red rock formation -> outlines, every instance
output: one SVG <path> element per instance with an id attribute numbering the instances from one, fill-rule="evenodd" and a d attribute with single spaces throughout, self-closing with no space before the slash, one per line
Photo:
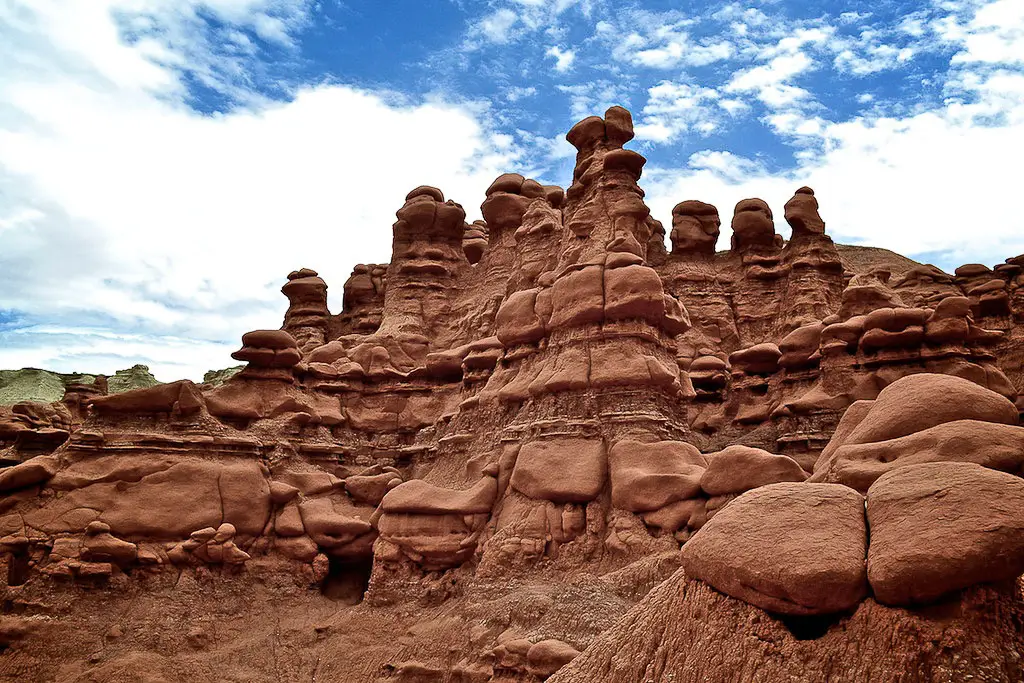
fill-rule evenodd
<path id="1" fill-rule="evenodd" d="M 668 252 L 664 226 L 651 216 L 639 184 L 645 159 L 624 146 L 634 136 L 630 114 L 617 106 L 574 126 L 567 136 L 578 152 L 567 190 L 511 173 L 497 177 L 482 199 L 483 221 L 467 224 L 464 209 L 432 186 L 415 188 L 397 211 L 390 264 L 357 266 L 344 286 L 343 311 L 329 312 L 324 281 L 308 268 L 292 272 L 282 290 L 289 301 L 282 329 L 248 332 L 233 356 L 247 367 L 217 388 L 180 381 L 107 397 L 104 384 L 69 387 L 62 404 L 22 404 L 0 411 L 0 542 L 10 616 L 0 619 L 0 662 L 22 679 L 126 680 L 142 665 L 159 680 L 639 681 L 656 680 L 1022 680 L 1020 592 L 1024 433 L 1015 401 L 1024 383 L 1024 256 L 994 267 L 964 266 L 953 275 L 888 254 L 833 244 L 812 190 L 801 187 L 783 209 L 793 237 L 784 244 L 765 201 L 747 198 L 735 206 L 732 249 L 717 253 L 718 209 L 693 199 L 674 207 Z"/>
<path id="2" fill-rule="evenodd" d="M 326 342 L 329 328 L 329 312 L 327 304 L 327 285 L 312 269 L 302 269 L 288 274 L 288 281 L 282 288 L 282 293 L 289 299 L 289 305 L 282 328 L 294 338 L 301 351 L 307 352 Z"/>

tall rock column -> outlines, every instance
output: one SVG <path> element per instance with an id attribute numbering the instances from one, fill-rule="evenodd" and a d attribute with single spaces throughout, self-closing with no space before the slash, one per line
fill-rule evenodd
<path id="1" fill-rule="evenodd" d="M 840 301 L 844 287 L 843 266 L 833 241 L 825 233 L 825 224 L 818 211 L 818 202 L 811 187 L 801 187 L 785 205 L 785 219 L 792 229 L 792 235 L 783 252 L 783 261 L 790 269 L 784 309 L 786 327 L 778 332 L 785 334 L 803 325 L 816 323 L 839 310 Z"/>
<path id="2" fill-rule="evenodd" d="M 573 127 L 566 138 L 578 149 L 576 169 L 561 210 L 562 227 L 546 225 L 559 218 L 556 210 L 536 204 L 525 213 L 515 237 L 526 247 L 536 232 L 559 237 L 558 254 L 541 268 L 527 250 L 516 261 L 525 269 L 498 309 L 495 332 L 503 351 L 493 375 L 479 394 L 463 404 L 453 423 L 486 419 L 502 426 L 495 431 L 498 457 L 490 467 L 498 474 L 499 494 L 477 576 L 503 573 L 516 563 L 557 556 L 559 545 L 570 544 L 596 561 L 621 562 L 635 554 L 678 546 L 671 536 L 654 540 L 627 503 L 613 503 L 616 472 L 610 461 L 618 444 L 639 443 L 688 448 L 687 403 L 693 394 L 688 378 L 680 373 L 675 358 L 675 339 L 690 326 L 685 311 L 675 298 L 666 294 L 658 273 L 646 262 L 655 227 L 637 184 L 645 158 L 621 146 L 633 137 L 632 124 L 628 111 L 615 106 L 602 117 L 589 117 Z"/>
<path id="3" fill-rule="evenodd" d="M 288 274 L 288 281 L 281 290 L 289 300 L 289 304 L 282 329 L 289 333 L 295 340 L 301 352 L 305 354 L 317 347 L 326 343 L 330 317 L 327 301 L 327 285 L 314 270 L 304 268 Z"/>
<path id="4" fill-rule="evenodd" d="M 386 274 L 387 286 L 385 290 L 381 324 L 375 336 L 394 339 L 406 347 L 406 352 L 417 362 L 424 360 L 428 347 L 448 348 L 446 319 L 454 296 L 460 269 L 469 265 L 462 247 L 465 229 L 465 210 L 452 200 L 445 201 L 442 191 L 432 187 L 420 186 L 407 195 L 405 204 L 396 212 L 397 220 L 393 227 L 393 254 Z M 421 347 L 417 353 L 410 352 L 417 347 Z"/>

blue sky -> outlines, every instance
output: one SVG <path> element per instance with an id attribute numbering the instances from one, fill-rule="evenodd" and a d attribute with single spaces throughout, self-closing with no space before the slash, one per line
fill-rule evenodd
<path id="1" fill-rule="evenodd" d="M 204 369 L 224 367 L 244 330 L 279 326 L 286 302 L 278 291 L 288 271 L 306 265 L 327 278 L 333 311 L 340 307 L 342 285 L 355 263 L 388 261 L 393 215 L 409 188 L 433 183 L 477 216 L 484 189 L 498 174 L 511 170 L 564 186 L 571 178 L 572 152 L 563 134 L 578 119 L 617 103 L 632 109 L 638 134 L 632 146 L 649 158 L 642 183 L 655 216 L 668 223 L 674 203 L 693 198 L 716 203 L 727 223 L 733 204 L 746 197 L 763 196 L 777 211 L 801 184 L 815 187 L 829 231 L 838 241 L 884 246 L 949 269 L 966 262 L 995 263 L 1024 251 L 1024 221 L 1016 204 L 1024 146 L 1024 4 L 1018 0 L 849 1 L 761 0 L 731 3 L 580 0 L 391 1 L 279 0 L 0 0 L 0 366 L 110 372 L 137 362 L 149 363 L 160 379 L 200 378 Z"/>

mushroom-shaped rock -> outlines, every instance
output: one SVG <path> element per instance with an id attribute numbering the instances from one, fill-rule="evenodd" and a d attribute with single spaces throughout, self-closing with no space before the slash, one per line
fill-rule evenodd
<path id="1" fill-rule="evenodd" d="M 634 131 L 632 118 L 630 112 L 626 109 L 620 106 L 613 106 L 606 110 L 604 118 L 605 124 L 605 135 L 608 142 L 621 147 L 622 145 L 634 138 Z"/>
<path id="2" fill-rule="evenodd" d="M 579 150 L 582 151 L 605 139 L 605 122 L 601 117 L 595 116 L 589 116 L 576 123 L 568 132 L 566 136 L 567 141 Z"/>
<path id="3" fill-rule="evenodd" d="M 714 255 L 716 245 L 720 232 L 721 220 L 717 208 L 713 205 L 695 200 L 686 200 L 676 205 L 672 211 L 672 230 L 670 236 L 673 254 L 695 254 Z"/>
<path id="4" fill-rule="evenodd" d="M 516 173 L 507 173 L 498 177 L 486 191 L 486 197 L 480 208 L 484 219 L 481 224 L 486 230 L 486 235 L 491 245 L 501 241 L 503 234 L 511 234 L 524 223 L 524 217 L 529 209 L 539 200 L 541 205 L 558 206 L 561 202 L 560 189 L 555 186 L 543 186 L 535 180 L 527 179 Z"/>
<path id="5" fill-rule="evenodd" d="M 773 247 L 775 243 L 775 233 L 773 217 L 771 210 L 767 203 L 760 199 L 745 199 L 736 204 L 731 225 L 733 231 L 732 246 L 732 251 L 742 251 L 757 247 Z"/>
<path id="6" fill-rule="evenodd" d="M 700 486 L 708 495 L 715 496 L 739 493 L 770 484 L 781 482 L 803 482 L 808 476 L 794 459 L 784 455 L 773 454 L 761 449 L 740 445 L 732 445 L 721 451 L 707 455 L 708 466 L 700 481 Z"/>
<path id="7" fill-rule="evenodd" d="M 820 218 L 818 202 L 811 187 L 800 187 L 784 207 L 784 213 L 787 223 L 792 227 L 794 240 L 799 236 L 811 234 L 823 235 L 825 231 L 825 222 Z"/>
<path id="8" fill-rule="evenodd" d="M 231 354 L 232 358 L 248 363 L 252 368 L 292 368 L 302 359 L 294 338 L 286 330 L 256 330 L 244 334 L 242 338 L 242 348 Z"/>
<path id="9" fill-rule="evenodd" d="M 867 491 L 867 514 L 871 538 L 867 566 L 868 578 L 878 601 L 890 605 L 910 605 L 932 602 L 951 592 L 979 583 L 1012 579 L 1024 572 L 1024 479 L 969 463 L 932 463 L 900 468 L 882 476 Z"/>
<path id="10" fill-rule="evenodd" d="M 763 343 L 733 352 L 729 357 L 729 362 L 734 369 L 750 374 L 770 374 L 777 371 L 782 354 L 780 347 L 773 343 Z"/>
<path id="11" fill-rule="evenodd" d="M 828 614 L 853 609 L 868 593 L 864 563 L 867 541 L 863 497 L 855 491 L 840 485 L 795 483 L 780 483 L 759 488 L 742 495 L 712 518 L 682 547 L 683 566 L 688 576 L 700 579 L 722 592 L 771 612 L 794 615 Z"/>
<path id="12" fill-rule="evenodd" d="M 300 349 L 308 351 L 324 343 L 328 324 L 327 287 L 325 281 L 318 276 L 316 271 L 306 268 L 289 273 L 288 280 L 281 290 L 289 300 L 289 306 L 285 315 L 284 328 L 295 340 Z"/>

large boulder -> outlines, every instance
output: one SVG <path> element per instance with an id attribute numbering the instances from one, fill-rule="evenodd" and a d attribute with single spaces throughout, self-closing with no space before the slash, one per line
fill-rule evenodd
<path id="1" fill-rule="evenodd" d="M 497 480 L 493 477 L 485 476 L 472 487 L 465 490 L 455 490 L 436 486 L 422 480 L 414 479 L 396 486 L 384 496 L 380 506 L 381 512 L 425 514 L 429 515 L 489 513 L 497 494 Z"/>
<path id="2" fill-rule="evenodd" d="M 1024 459 L 1024 428 L 1018 427 L 1018 411 L 1014 404 L 1003 396 L 968 380 L 948 375 L 919 373 L 901 378 L 884 388 L 874 401 L 857 401 L 844 415 L 832 438 L 815 464 L 811 481 L 842 483 L 864 491 L 883 473 L 905 465 L 936 461 L 964 461 L 977 463 L 1003 470 L 1018 471 Z"/>
<path id="3" fill-rule="evenodd" d="M 707 456 L 708 466 L 700 481 L 701 488 L 709 495 L 713 496 L 740 493 L 765 485 L 782 482 L 803 482 L 808 476 L 794 459 L 788 456 L 773 454 L 761 449 L 740 445 L 734 445 Z"/>
<path id="4" fill-rule="evenodd" d="M 549 440 L 529 442 L 521 448 L 511 476 L 511 486 L 530 498 L 561 503 L 584 503 L 594 499 L 604 486 L 607 468 L 607 460 L 603 441 L 599 439 L 558 438 Z"/>
<path id="5" fill-rule="evenodd" d="M 685 442 L 670 441 L 647 443 L 625 439 L 616 443 L 609 451 L 609 463 L 613 505 L 634 512 L 644 512 L 656 510 L 670 503 L 695 497 L 701 494 L 700 480 L 705 470 L 705 459 L 695 447 Z"/>
<path id="6" fill-rule="evenodd" d="M 787 482 L 765 486 L 743 494 L 716 515 L 683 546 L 682 557 L 686 575 L 703 580 L 721 592 L 772 612 L 794 615 L 828 614 L 852 609 L 868 594 L 864 563 L 867 541 L 863 498 L 850 488 L 838 485 Z"/>
<path id="7" fill-rule="evenodd" d="M 935 462 L 970 462 L 994 469 L 1015 473 L 1024 473 L 1024 427 L 969 420 L 961 420 L 942 424 L 907 436 L 874 443 L 854 444 L 838 447 L 824 469 L 815 472 L 814 480 L 843 484 L 864 492 L 883 474 L 906 466 Z"/>
<path id="8" fill-rule="evenodd" d="M 867 514 L 871 537 L 867 566 L 868 578 L 877 600 L 889 605 L 908 605 L 932 602 L 947 594 L 978 583 L 1012 579 L 1024 573 L 1024 479 L 970 463 L 943 462 L 903 467 L 881 476 L 867 492 Z"/>
<path id="9" fill-rule="evenodd" d="M 49 456 L 36 456 L 24 462 L 0 471 L 0 492 L 8 492 L 42 483 L 52 478 L 59 468 L 59 463 L 56 457 Z"/>
<path id="10" fill-rule="evenodd" d="M 955 420 L 972 420 L 1013 425 L 1018 424 L 1018 411 L 1010 400 L 971 381 L 950 375 L 926 373 L 919 373 L 900 378 L 882 390 L 869 411 L 849 435 L 844 438 L 843 444 L 872 443 L 900 437 Z"/>

